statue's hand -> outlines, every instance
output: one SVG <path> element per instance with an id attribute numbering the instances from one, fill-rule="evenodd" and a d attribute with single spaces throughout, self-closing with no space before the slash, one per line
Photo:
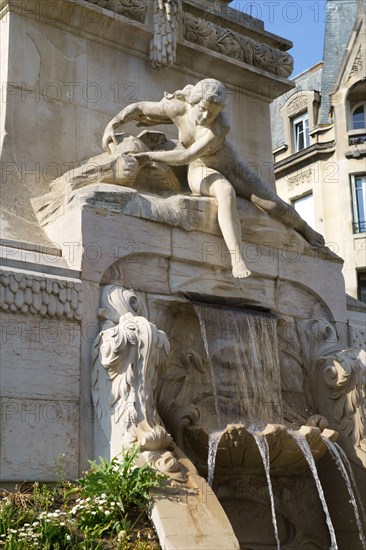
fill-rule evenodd
<path id="1" fill-rule="evenodd" d="M 129 156 L 131 156 L 136 159 L 139 163 L 140 166 L 142 166 L 149 162 L 154 160 L 152 152 L 142 152 L 140 153 L 130 153 Z"/>
<path id="2" fill-rule="evenodd" d="M 102 142 L 102 146 L 104 150 L 110 153 L 111 153 L 110 147 L 110 143 L 114 143 L 117 144 L 117 139 L 116 141 L 114 126 L 110 123 L 109 123 L 106 128 L 103 135 Z"/>

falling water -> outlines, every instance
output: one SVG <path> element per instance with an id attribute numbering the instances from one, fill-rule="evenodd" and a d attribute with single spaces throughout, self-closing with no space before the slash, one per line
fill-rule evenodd
<path id="1" fill-rule="evenodd" d="M 216 431 L 209 434 L 208 447 L 209 445 L 208 452 L 208 470 L 207 481 L 210 486 L 212 486 L 213 479 L 214 475 L 215 463 L 218 446 L 224 431 Z"/>
<path id="2" fill-rule="evenodd" d="M 360 494 L 359 493 L 357 485 L 350 462 L 345 452 L 342 448 L 338 443 L 334 443 L 334 445 L 338 451 L 341 457 L 343 462 L 347 468 L 349 477 L 353 486 L 353 489 L 359 505 L 361 511 L 364 524 L 366 524 L 366 519 L 365 512 Z"/>
<path id="3" fill-rule="evenodd" d="M 259 451 L 261 455 L 264 467 L 267 480 L 268 488 L 270 497 L 272 516 L 272 521 L 274 529 L 275 536 L 277 544 L 277 549 L 280 550 L 280 544 L 275 508 L 273 490 L 270 475 L 270 469 L 269 450 L 268 443 L 265 436 L 252 432 L 252 434 L 256 442 Z"/>
<path id="4" fill-rule="evenodd" d="M 353 507 L 357 525 L 359 530 L 359 535 L 363 549 L 366 550 L 366 542 L 359 513 L 358 507 L 348 474 L 340 455 L 337 448 L 333 442 L 322 436 L 323 441 L 327 446 L 331 455 L 334 460 L 344 479 L 345 480 L 348 492 L 351 499 L 351 503 Z"/>
<path id="5" fill-rule="evenodd" d="M 312 472 L 318 491 L 318 492 L 322 505 L 326 518 L 326 522 L 329 530 L 331 541 L 331 545 L 330 550 L 338 550 L 338 547 L 335 534 L 334 528 L 332 523 L 327 505 L 325 499 L 324 493 L 321 485 L 316 466 L 310 447 L 306 439 L 302 434 L 293 431 L 289 431 L 289 434 L 293 437 L 300 448 Z"/>
<path id="6" fill-rule="evenodd" d="M 243 310 L 222 308 L 195 304 L 195 310 L 200 322 L 202 335 L 211 370 L 213 383 L 218 426 L 222 427 L 231 422 L 250 422 L 257 424 L 262 421 L 269 422 L 282 422 L 282 407 L 280 387 L 280 373 L 277 342 L 277 326 L 276 319 L 270 315 L 244 312 Z"/>

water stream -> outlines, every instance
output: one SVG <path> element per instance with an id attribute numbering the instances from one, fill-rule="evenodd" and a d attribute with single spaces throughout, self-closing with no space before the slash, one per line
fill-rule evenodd
<path id="1" fill-rule="evenodd" d="M 208 447 L 208 471 L 207 480 L 208 484 L 212 487 L 213 480 L 214 476 L 214 472 L 217 452 L 219 443 L 224 432 L 225 431 L 216 431 L 209 434 Z"/>
<path id="2" fill-rule="evenodd" d="M 251 432 L 256 442 L 259 451 L 261 455 L 266 475 L 269 493 L 271 505 L 272 517 L 272 522 L 273 524 L 275 537 L 277 545 L 277 550 L 280 550 L 280 541 L 278 531 L 277 521 L 276 516 L 274 498 L 272 484 L 270 474 L 270 462 L 268 442 L 264 436 L 254 432 Z"/>
<path id="3" fill-rule="evenodd" d="M 356 521 L 359 531 L 359 535 L 363 549 L 366 550 L 366 542 L 361 521 L 357 504 L 350 480 L 346 469 L 339 452 L 337 448 L 333 442 L 322 436 L 323 441 L 327 446 L 332 457 L 333 458 L 345 481 L 354 511 Z"/>
<path id="4" fill-rule="evenodd" d="M 330 534 L 331 542 L 330 550 L 338 550 L 338 547 L 336 539 L 335 532 L 330 516 L 328 508 L 326 502 L 323 490 L 318 474 L 315 462 L 309 445 L 304 435 L 300 434 L 299 432 L 289 431 L 289 433 L 293 438 L 301 449 L 304 456 L 309 466 L 314 478 L 318 491 L 319 497 L 321 501 L 324 512 L 326 519 L 327 526 Z"/>
<path id="5" fill-rule="evenodd" d="M 240 422 L 257 424 L 261 422 L 282 422 L 282 407 L 280 383 L 280 373 L 277 338 L 277 321 L 275 317 L 257 312 L 249 313 L 239 309 L 228 309 L 195 303 L 195 310 L 200 322 L 202 336 L 211 371 L 217 416 L 217 426 L 221 428 L 230 423 Z"/>
<path id="6" fill-rule="evenodd" d="M 352 467 L 348 458 L 344 450 L 339 444 L 335 442 L 334 444 L 338 451 L 348 471 L 348 474 L 352 484 L 354 492 L 357 498 L 358 504 L 362 514 L 363 523 L 366 525 L 366 516 L 362 500 L 358 490 L 357 484 L 354 475 Z"/>

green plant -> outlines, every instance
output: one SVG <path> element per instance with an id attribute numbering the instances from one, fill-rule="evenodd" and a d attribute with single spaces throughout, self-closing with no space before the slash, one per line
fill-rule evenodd
<path id="1" fill-rule="evenodd" d="M 158 550 L 158 546 L 147 519 L 149 489 L 161 485 L 164 479 L 149 466 L 135 467 L 135 460 L 138 450 L 129 452 L 125 452 L 111 461 L 101 459 L 100 463 L 91 462 L 90 470 L 81 479 L 74 483 L 60 481 L 52 487 L 36 483 L 19 486 L 14 492 L 0 491 L 0 549 L 9 550 L 90 550 L 114 549 L 119 550 Z"/>
<path id="2" fill-rule="evenodd" d="M 101 536 L 104 532 L 117 533 L 130 530 L 148 510 L 149 496 L 149 489 L 162 485 L 164 478 L 147 464 L 139 467 L 134 465 L 138 450 L 132 451 L 125 451 L 110 461 L 101 458 L 99 464 L 94 461 L 90 462 L 91 467 L 84 477 L 78 480 L 85 498 L 76 503 L 73 511 L 82 530 L 89 531 L 96 536 Z"/>

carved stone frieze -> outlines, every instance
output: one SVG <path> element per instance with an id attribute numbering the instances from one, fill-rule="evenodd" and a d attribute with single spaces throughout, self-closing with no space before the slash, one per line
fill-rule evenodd
<path id="1" fill-rule="evenodd" d="M 146 14 L 147 4 L 147 0 L 85 0 L 98 6 L 109 10 L 113 12 L 131 19 L 142 22 L 144 21 Z"/>
<path id="2" fill-rule="evenodd" d="M 286 78 L 293 72 L 293 58 L 287 53 L 274 48 L 268 45 L 259 43 L 252 39 L 218 25 L 189 13 L 184 13 L 183 17 L 184 27 L 184 38 L 189 41 L 209 49 L 251 65 Z"/>
<path id="3" fill-rule="evenodd" d="M 29 274 L 0 271 L 0 308 L 4 311 L 23 313 L 29 313 L 47 317 L 65 318 L 80 321 L 82 314 L 82 298 L 81 283 L 70 280 L 63 280 L 44 277 L 33 274 Z"/>

